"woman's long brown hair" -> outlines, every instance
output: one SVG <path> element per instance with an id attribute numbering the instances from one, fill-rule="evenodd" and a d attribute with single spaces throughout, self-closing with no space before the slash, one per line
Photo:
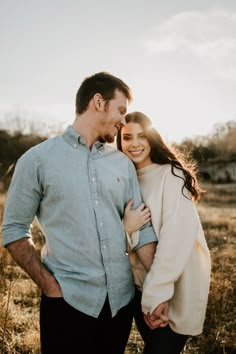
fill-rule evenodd
<path id="1" fill-rule="evenodd" d="M 194 201 L 200 200 L 201 193 L 205 191 L 201 189 L 197 178 L 197 168 L 196 164 L 188 159 L 184 153 L 180 151 L 175 148 L 171 148 L 166 145 L 157 130 L 153 128 L 151 120 L 144 114 L 136 111 L 137 112 L 128 113 L 125 117 L 126 123 L 131 123 L 129 122 L 140 124 L 144 131 L 144 133 L 151 147 L 150 157 L 153 163 L 156 163 L 161 165 L 166 164 L 170 164 L 172 173 L 175 176 L 183 179 L 184 183 L 183 182 L 182 193 L 186 197 L 183 192 L 185 187 L 189 191 Z M 116 141 L 118 150 L 122 151 L 121 134 L 122 128 L 118 133 Z M 174 168 L 181 170 L 183 173 L 184 177 L 179 176 L 174 172 Z"/>

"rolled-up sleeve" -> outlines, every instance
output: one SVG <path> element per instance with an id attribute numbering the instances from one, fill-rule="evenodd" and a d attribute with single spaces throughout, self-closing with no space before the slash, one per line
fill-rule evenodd
<path id="1" fill-rule="evenodd" d="M 29 238 L 31 235 L 30 227 L 33 221 L 38 208 L 41 197 L 41 190 L 39 180 L 39 165 L 32 151 L 28 150 L 18 161 L 16 165 L 11 184 L 8 190 L 3 219 L 2 230 L 2 242 L 4 247 L 10 243 L 25 237 Z"/>

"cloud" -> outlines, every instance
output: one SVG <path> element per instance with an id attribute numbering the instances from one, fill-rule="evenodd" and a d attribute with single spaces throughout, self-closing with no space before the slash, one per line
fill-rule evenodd
<path id="1" fill-rule="evenodd" d="M 144 44 L 149 53 L 171 53 L 179 51 L 182 53 L 190 53 L 199 58 L 205 63 L 211 66 L 218 75 L 236 79 L 236 12 L 232 13 L 224 11 L 216 11 L 212 12 L 185 12 L 179 13 L 171 17 L 154 29 L 154 34 L 152 39 L 147 40 Z"/>

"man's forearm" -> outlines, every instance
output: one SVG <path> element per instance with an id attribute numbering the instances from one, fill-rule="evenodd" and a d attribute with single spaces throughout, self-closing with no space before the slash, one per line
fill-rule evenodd
<path id="1" fill-rule="evenodd" d="M 155 242 L 151 242 L 137 249 L 136 252 L 139 258 L 146 270 L 147 271 L 149 271 L 151 266 L 153 262 L 154 257 L 156 250 L 157 243 Z"/>
<path id="2" fill-rule="evenodd" d="M 14 260 L 30 277 L 37 285 L 45 295 L 53 297 L 58 297 L 62 296 L 60 287 L 54 276 L 51 274 L 43 264 L 38 253 L 35 248 L 33 241 L 29 238 L 24 238 L 11 243 L 6 247 Z"/>

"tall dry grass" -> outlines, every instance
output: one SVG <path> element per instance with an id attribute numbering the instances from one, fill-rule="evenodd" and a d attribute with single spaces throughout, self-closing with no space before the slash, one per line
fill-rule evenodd
<path id="1" fill-rule="evenodd" d="M 235 259 L 236 253 L 236 184 L 222 185 L 209 185 L 204 186 L 209 190 L 197 206 L 210 250 L 212 259 L 212 272 L 210 292 L 203 334 L 189 339 L 183 354 L 236 354 L 236 309 L 235 305 L 236 293 L 236 263 Z M 0 299 L 1 303 L 0 312 L 0 354 L 39 354 L 39 327 L 38 323 L 39 291 L 35 284 L 29 278 L 13 261 L 5 249 L 0 246 Z M 143 343 L 134 323 L 125 354 L 142 353 Z M 33 229 L 33 236 L 37 246 L 40 250 L 43 236 L 35 223 Z M 3 192 L 0 196 L 0 220 L 1 222 L 5 201 L 5 196 Z"/>

